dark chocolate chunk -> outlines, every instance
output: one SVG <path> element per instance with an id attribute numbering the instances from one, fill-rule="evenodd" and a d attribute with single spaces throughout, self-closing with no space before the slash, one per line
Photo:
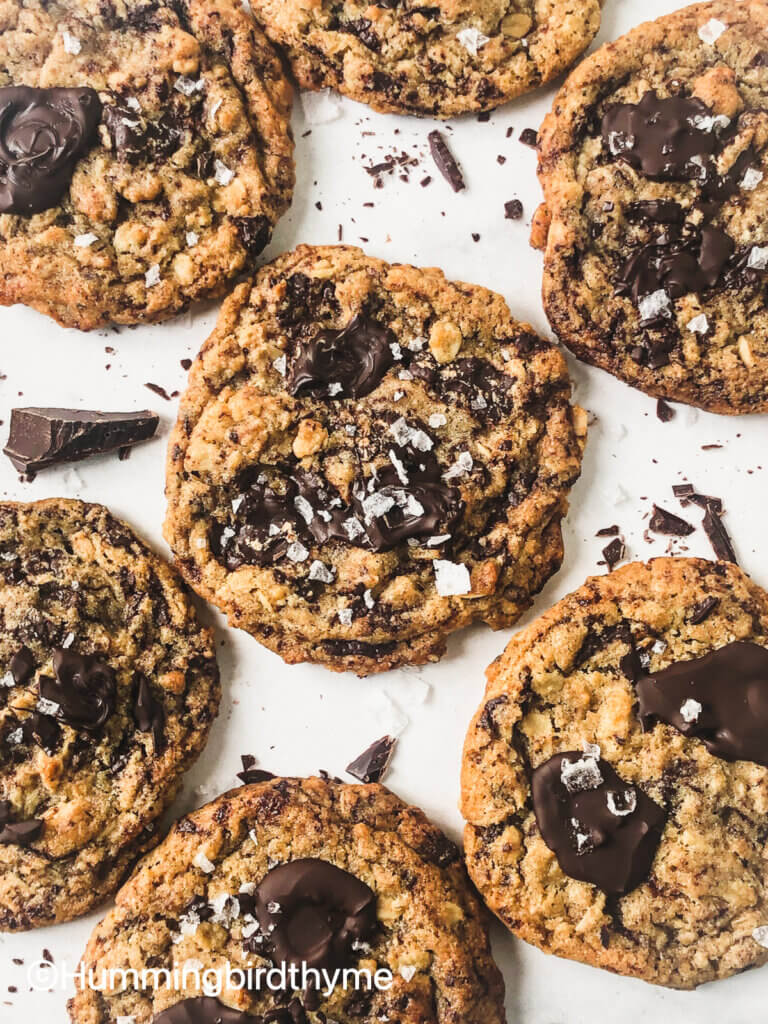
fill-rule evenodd
<path id="1" fill-rule="evenodd" d="M 242 771 L 237 774 L 237 778 L 245 785 L 269 781 L 275 778 L 274 774 L 262 769 L 255 768 L 256 760 L 252 755 L 241 755 Z"/>
<path id="2" fill-rule="evenodd" d="M 738 564 L 736 555 L 729 535 L 716 508 L 712 505 L 708 505 L 702 522 L 702 526 L 712 546 L 714 553 L 718 559 Z"/>
<path id="3" fill-rule="evenodd" d="M 29 215 L 55 206 L 69 185 L 77 162 L 90 146 L 101 116 L 101 105 L 97 91 L 90 88 L 61 88 L 41 89 L 24 86 L 0 87 L 0 213 Z"/>
<path id="4" fill-rule="evenodd" d="M 670 421 L 675 417 L 676 413 L 674 409 L 663 399 L 659 398 L 657 401 L 656 414 L 659 420 L 665 423 Z"/>
<path id="5" fill-rule="evenodd" d="M 607 566 L 610 571 L 625 557 L 625 544 L 621 538 L 615 537 L 602 551 L 603 557 Z"/>
<path id="6" fill-rule="evenodd" d="M 705 510 L 710 507 L 717 515 L 721 515 L 723 511 L 723 505 L 722 500 L 714 496 L 706 495 L 696 492 L 695 487 L 691 484 L 683 484 L 679 485 L 673 485 L 673 493 L 684 507 L 690 504 L 694 504 Z"/>
<path id="7" fill-rule="evenodd" d="M 254 217 L 234 217 L 233 220 L 237 228 L 241 241 L 251 257 L 259 256 L 269 243 L 272 233 L 272 225 L 266 216 L 259 215 Z"/>
<path id="8" fill-rule="evenodd" d="M 301 343 L 292 358 L 287 379 L 289 389 L 293 395 L 309 394 L 319 397 L 343 399 L 365 397 L 376 388 L 395 361 L 391 346 L 397 341 L 392 331 L 363 314 L 358 314 L 341 331 L 323 330 L 310 341 Z"/>
<path id="9" fill-rule="evenodd" d="M 689 623 L 696 625 L 700 624 L 705 621 L 714 610 L 720 603 L 719 597 L 709 596 L 695 606 L 688 618 Z"/>
<path id="10" fill-rule="evenodd" d="M 616 524 L 599 529 L 596 534 L 597 537 L 614 537 L 619 535 L 620 531 L 620 527 Z"/>
<path id="11" fill-rule="evenodd" d="M 372 744 L 346 767 L 346 771 L 354 777 L 367 784 L 380 782 L 386 773 L 389 766 L 397 740 L 390 736 L 384 736 Z"/>
<path id="12" fill-rule="evenodd" d="M 701 739 L 711 754 L 727 761 L 746 760 L 768 767 L 768 649 L 753 642 L 736 641 L 728 644 L 703 657 L 675 664 L 653 675 L 642 676 L 636 683 L 641 721 L 645 729 L 651 729 L 659 721 L 670 725 L 686 736 Z"/>
<path id="13" fill-rule="evenodd" d="M 165 746 L 165 713 L 163 703 L 156 699 L 152 692 L 149 682 L 143 674 L 138 674 L 135 685 L 133 712 L 137 728 L 142 732 L 151 732 L 153 740 L 155 757 L 161 754 Z"/>
<path id="14" fill-rule="evenodd" d="M 313 858 L 303 858 L 278 866 L 267 873 L 256 890 L 255 915 L 260 927 L 260 942 L 255 944 L 255 951 L 270 957 L 274 963 L 300 966 L 329 971 L 347 966 L 354 956 L 353 943 L 371 940 L 376 927 L 376 895 L 367 885 L 348 872 L 326 861 Z"/>
<path id="15" fill-rule="evenodd" d="M 536 148 L 538 144 L 538 133 L 535 129 L 527 128 L 521 131 L 519 137 L 519 142 L 531 148 Z"/>
<path id="16" fill-rule="evenodd" d="M 33 819 L 21 822 L 11 822 L 11 806 L 9 801 L 3 800 L 0 803 L 0 845 L 15 845 L 24 846 L 38 838 L 44 825 L 41 820 Z"/>
<path id="17" fill-rule="evenodd" d="M 182 1000 L 154 1016 L 152 1024 L 264 1024 L 264 1018 L 260 1016 L 256 1017 L 241 1011 L 226 1006 L 217 998 L 209 996 L 200 996 Z M 287 1016 L 284 1020 L 285 1024 L 293 1024 Z M 278 1019 L 276 1024 L 283 1024 L 283 1020 Z"/>
<path id="18" fill-rule="evenodd" d="M 58 706 L 54 717 L 73 728 L 94 732 L 100 730 L 114 711 L 117 685 L 114 671 L 97 655 L 82 656 L 71 650 L 56 648 L 53 655 L 53 665 L 56 677 L 41 676 L 39 681 L 40 697 Z"/>
<path id="19" fill-rule="evenodd" d="M 577 752 L 565 752 L 554 756 L 534 770 L 532 780 L 533 807 L 539 829 L 546 844 L 555 854 L 562 871 L 571 878 L 593 884 L 609 895 L 624 895 L 647 880 L 666 820 L 666 812 L 637 787 L 626 784 L 606 761 Z"/>
<path id="20" fill-rule="evenodd" d="M 20 472 L 35 472 L 48 466 L 82 459 L 95 454 L 102 454 L 152 438 L 160 421 L 157 415 L 147 410 L 134 413 L 108 413 L 96 411 L 55 408 L 30 408 L 12 408 L 9 437 L 4 452 Z"/>
<path id="21" fill-rule="evenodd" d="M 695 527 L 680 517 L 654 504 L 653 509 L 653 513 L 649 523 L 649 529 L 654 532 L 666 535 L 677 536 L 688 536 L 694 532 Z"/>
<path id="22" fill-rule="evenodd" d="M 431 153 L 436 165 L 443 176 L 450 185 L 454 192 L 458 193 L 466 188 L 466 186 L 462 172 L 457 162 L 451 152 L 442 133 L 434 129 L 428 136 Z"/>
<path id="23" fill-rule="evenodd" d="M 33 657 L 31 651 L 26 646 L 22 646 L 11 658 L 9 665 L 9 670 L 16 685 L 22 685 L 30 680 L 34 672 L 35 666 Z"/>
<path id="24" fill-rule="evenodd" d="M 165 160 L 178 150 L 185 140 L 185 130 L 173 111 L 166 111 L 155 121 L 145 118 L 141 112 L 122 105 L 118 104 L 104 107 L 102 120 L 107 129 L 113 149 L 119 158 L 133 164 L 143 161 Z"/>
<path id="25" fill-rule="evenodd" d="M 505 212 L 505 218 L 514 220 L 522 218 L 523 213 L 523 207 L 522 202 L 518 199 L 508 201 L 504 204 Z"/>

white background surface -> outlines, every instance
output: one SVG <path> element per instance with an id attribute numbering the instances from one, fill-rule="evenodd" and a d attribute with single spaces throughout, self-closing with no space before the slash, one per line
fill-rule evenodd
<path id="1" fill-rule="evenodd" d="M 530 218 L 540 197 L 535 175 L 535 154 L 517 141 L 522 128 L 538 127 L 555 91 L 551 88 L 497 111 L 486 124 L 471 117 L 450 123 L 450 145 L 466 171 L 467 191 L 455 196 L 431 163 L 425 141 L 432 122 L 375 115 L 362 106 L 343 101 L 333 121 L 309 125 L 299 103 L 295 112 L 298 182 L 293 208 L 281 223 L 268 253 L 272 256 L 301 242 L 331 243 L 342 223 L 345 240 L 388 260 L 442 266 L 448 275 L 489 286 L 505 294 L 515 314 L 547 332 L 540 301 L 540 256 L 527 246 Z M 310 666 L 288 667 L 245 634 L 224 629 L 221 617 L 206 608 L 202 614 L 217 625 L 225 699 L 206 751 L 187 779 L 173 816 L 205 802 L 234 783 L 241 753 L 254 753 L 260 766 L 280 774 L 311 774 L 322 768 L 343 776 L 346 763 L 401 719 L 404 727 L 386 783 L 407 800 L 421 806 L 456 840 L 462 831 L 457 809 L 460 753 L 466 727 L 483 693 L 485 666 L 500 652 L 509 634 L 478 627 L 453 636 L 446 657 L 438 665 L 361 680 Z M 765 554 L 767 417 L 720 418 L 678 406 L 675 420 L 663 425 L 655 416 L 655 401 L 569 358 L 578 401 L 594 415 L 582 479 L 572 493 L 564 567 L 549 583 L 521 625 L 595 573 L 605 539 L 595 538 L 597 529 L 618 522 L 627 540 L 629 557 L 644 558 L 665 552 L 666 540 L 644 541 L 645 520 L 654 500 L 699 525 L 702 512 L 678 507 L 670 486 L 685 479 L 726 501 L 727 521 L 742 566 L 763 586 L 768 586 L 768 559 Z M 194 355 L 216 320 L 213 306 L 158 327 L 87 334 L 62 329 L 29 309 L 0 310 L 0 436 L 4 442 L 12 405 L 66 405 L 117 410 L 152 407 L 162 415 L 161 437 L 135 450 L 127 463 L 112 455 L 41 473 L 33 483 L 22 483 L 8 461 L 0 456 L 0 494 L 23 501 L 62 494 L 104 503 L 162 552 L 164 442 L 176 408 L 142 387 L 149 380 L 171 391 L 184 387 L 185 374 L 178 361 Z M 669 992 L 547 956 L 494 929 L 494 950 L 507 982 L 509 1024 L 602 1024 L 620 1017 L 627 1024 L 656 1020 L 681 1024 L 741 1024 L 765 1020 L 766 969 L 687 993 Z M 64 991 L 29 993 L 26 970 L 46 948 L 58 963 L 73 968 L 100 913 L 78 922 L 21 935 L 0 935 L 0 1021 L 66 1024 Z M 606 0 L 600 41 L 611 40 L 643 19 L 674 10 L 674 0 Z M 406 184 L 393 174 L 376 190 L 364 167 L 403 149 L 422 159 Z M 693 554 L 712 556 L 705 534 L 699 529 L 683 542 Z M 523 221 L 504 220 L 503 202 L 518 197 L 525 204 Z M 427 173 L 434 179 L 428 188 L 418 186 Z"/>

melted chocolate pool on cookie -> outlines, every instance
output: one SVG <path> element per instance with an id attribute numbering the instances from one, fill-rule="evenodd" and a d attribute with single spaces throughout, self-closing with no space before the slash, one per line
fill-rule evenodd
<path id="1" fill-rule="evenodd" d="M 55 677 L 41 676 L 39 681 L 40 697 L 56 706 L 56 716 L 61 722 L 74 728 L 94 732 L 102 728 L 115 709 L 116 691 L 116 680 L 113 670 L 97 655 L 82 656 L 71 650 L 56 648 L 53 655 Z"/>
<path id="2" fill-rule="evenodd" d="M 153 1024 L 263 1024 L 264 1018 L 260 1016 L 256 1017 L 241 1011 L 226 1006 L 216 998 L 207 996 L 184 999 L 153 1017 Z M 283 1020 L 288 1024 L 290 1017 L 283 1018 L 277 1017 L 270 1018 L 277 1024 L 283 1024 Z"/>
<path id="3" fill-rule="evenodd" d="M 376 928 L 376 895 L 367 885 L 348 872 L 320 859 L 304 858 L 273 868 L 263 879 L 255 892 L 255 915 L 261 928 L 253 951 L 268 955 L 277 963 L 330 971 L 347 966 L 353 951 L 353 943 L 369 941 Z"/>
<path id="4" fill-rule="evenodd" d="M 535 816 L 543 839 L 556 856 L 561 869 L 570 877 L 593 884 L 610 895 L 624 895 L 648 878 L 667 814 L 640 789 L 625 783 L 608 763 L 595 754 L 572 752 L 558 753 L 533 771 L 532 793 Z"/>
<path id="5" fill-rule="evenodd" d="M 294 396 L 306 394 L 317 397 L 348 398 L 356 399 L 367 396 L 376 388 L 395 361 L 392 346 L 396 344 L 395 333 L 363 314 L 357 314 L 343 330 L 323 330 L 310 341 L 301 343 L 293 357 L 288 376 L 288 388 Z"/>
<path id="6" fill-rule="evenodd" d="M 650 729 L 660 721 L 672 726 L 684 735 L 700 739 L 712 754 L 727 761 L 746 760 L 768 767 L 768 649 L 752 642 L 733 642 L 700 658 L 675 664 L 653 675 L 643 675 L 636 681 L 640 718 L 645 729 Z"/>
<path id="7" fill-rule="evenodd" d="M 77 161 L 90 146 L 101 116 L 101 104 L 97 92 L 90 88 L 62 88 L 40 89 L 23 86 L 0 87 L 0 213 L 29 215 L 55 206 L 69 185 Z"/>

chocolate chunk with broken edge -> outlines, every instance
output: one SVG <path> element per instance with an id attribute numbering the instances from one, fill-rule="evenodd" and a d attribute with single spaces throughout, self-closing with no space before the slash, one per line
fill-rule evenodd
<path id="1" fill-rule="evenodd" d="M 275 778 L 274 774 L 262 769 L 255 768 L 256 758 L 252 755 L 241 755 L 242 771 L 237 773 L 237 777 L 245 785 L 269 781 Z"/>
<path id="2" fill-rule="evenodd" d="M 466 188 L 466 186 L 462 172 L 456 160 L 450 150 L 442 133 L 434 129 L 428 136 L 431 154 L 438 169 L 454 191 L 458 193 Z"/>
<path id="3" fill-rule="evenodd" d="M 570 792 L 562 780 L 562 765 L 564 761 L 572 763 L 585 757 L 582 753 L 570 751 L 555 755 L 534 770 L 531 783 L 534 812 L 543 841 L 555 854 L 562 871 L 570 877 L 596 886 L 609 895 L 624 895 L 647 880 L 666 820 L 666 811 L 649 798 L 639 787 L 625 783 L 608 763 L 601 759 L 597 761 L 602 780 L 596 788 Z M 630 806 L 628 794 L 634 792 L 635 807 L 630 813 L 613 814 L 609 806 L 609 796 L 613 794 L 614 807 L 625 810 Z"/>
<path id="4" fill-rule="evenodd" d="M 22 685 L 31 679 L 35 668 L 34 660 L 31 651 L 23 644 L 12 656 L 9 663 L 9 671 L 16 685 Z"/>
<path id="5" fill-rule="evenodd" d="M 3 799 L 0 803 L 0 845 L 15 845 L 24 846 L 38 838 L 43 828 L 43 821 L 36 819 L 20 822 L 11 822 L 11 803 Z"/>
<path id="6" fill-rule="evenodd" d="M 219 999 L 211 996 L 199 996 L 183 1000 L 164 1010 L 153 1018 L 153 1024 L 263 1024 L 263 1016 L 256 1017 L 239 1010 L 225 1006 Z"/>
<path id="7" fill-rule="evenodd" d="M 680 537 L 684 536 L 688 536 L 694 532 L 695 527 L 680 517 L 654 504 L 653 507 L 653 514 L 649 523 L 649 529 L 656 533 Z"/>
<path id="8" fill-rule="evenodd" d="M 746 760 L 768 767 L 768 649 L 754 642 L 734 641 L 700 658 L 678 662 L 654 674 L 641 676 L 635 684 L 643 728 L 650 731 L 658 721 L 666 723 L 687 737 L 701 739 L 711 754 L 727 761 Z M 693 702 L 688 713 L 683 711 L 689 701 Z"/>
<path id="9" fill-rule="evenodd" d="M 347 766 L 346 771 L 355 778 L 366 784 L 379 783 L 386 773 L 390 763 L 396 742 L 396 738 L 386 735 L 370 745 L 370 746 Z"/>
<path id="10" fill-rule="evenodd" d="M 602 551 L 602 555 L 610 572 L 625 556 L 625 546 L 624 542 L 620 537 L 615 537 Z"/>
<path id="11" fill-rule="evenodd" d="M 736 555 L 729 535 L 720 516 L 712 505 L 708 505 L 702 522 L 702 526 L 711 544 L 716 557 L 721 560 L 738 564 Z"/>
<path id="12" fill-rule="evenodd" d="M 34 472 L 54 464 L 82 459 L 95 454 L 101 454 L 154 437 L 160 417 L 148 410 L 137 412 L 117 413 L 59 408 L 43 408 L 29 407 L 12 409 L 10 432 L 4 452 L 20 472 Z"/>
<path id="13" fill-rule="evenodd" d="M 144 732 L 150 732 L 152 736 L 155 756 L 161 755 L 165 747 L 165 713 L 163 704 L 154 697 L 147 678 L 142 674 L 138 674 L 136 679 L 133 709 L 134 720 L 139 731 Z"/>

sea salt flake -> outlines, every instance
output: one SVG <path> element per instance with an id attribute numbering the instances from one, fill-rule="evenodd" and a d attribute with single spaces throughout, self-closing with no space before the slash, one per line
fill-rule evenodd
<path id="1" fill-rule="evenodd" d="M 603 783 L 603 777 L 597 761 L 594 757 L 585 757 L 572 762 L 565 760 L 561 763 L 561 781 L 569 793 L 575 793 L 597 789 Z"/>
<path id="2" fill-rule="evenodd" d="M 599 745 L 585 741 L 582 747 L 585 757 L 596 759 L 600 759 L 602 753 Z"/>
<path id="3" fill-rule="evenodd" d="M 376 603 L 373 597 L 370 589 L 364 590 L 363 599 L 366 606 L 369 610 L 374 608 Z"/>
<path id="4" fill-rule="evenodd" d="M 60 704 L 42 697 L 37 700 L 36 708 L 40 713 L 45 715 L 54 716 L 58 714 L 60 710 Z"/>
<path id="5" fill-rule="evenodd" d="M 65 637 L 61 644 L 64 649 L 71 647 L 75 639 L 75 635 L 74 632 L 69 632 Z"/>
<path id="6" fill-rule="evenodd" d="M 429 416 L 428 423 L 431 428 L 436 429 L 447 424 L 447 418 L 442 413 L 434 413 Z"/>
<path id="7" fill-rule="evenodd" d="M 396 390 L 393 395 L 393 401 L 398 402 L 405 396 L 405 392 L 402 390 Z"/>
<path id="8" fill-rule="evenodd" d="M 99 239 L 96 234 L 91 232 L 78 235 L 74 239 L 74 246 L 81 248 L 88 248 Z"/>
<path id="9" fill-rule="evenodd" d="M 635 144 L 635 138 L 633 135 L 621 132 L 610 132 L 608 138 L 608 143 L 610 151 L 612 155 L 618 155 L 628 150 L 631 150 Z"/>
<path id="10" fill-rule="evenodd" d="M 764 948 L 768 949 L 768 925 L 763 925 L 753 929 L 752 936 L 754 941 Z"/>
<path id="11" fill-rule="evenodd" d="M 345 431 L 348 436 L 355 436 L 357 432 L 357 427 L 353 424 L 345 424 Z"/>
<path id="12" fill-rule="evenodd" d="M 727 26 L 720 20 L 712 18 L 698 29 L 699 38 L 704 42 L 711 45 L 715 43 L 723 33 L 727 30 Z"/>
<path id="13" fill-rule="evenodd" d="M 286 553 L 286 557 L 293 562 L 304 562 L 309 556 L 309 552 L 305 546 L 298 541 L 293 541 L 288 547 Z"/>
<path id="14" fill-rule="evenodd" d="M 637 807 L 637 792 L 633 789 L 627 789 L 621 795 L 621 806 L 617 801 L 617 794 L 612 791 L 608 791 L 606 795 L 607 806 L 611 814 L 618 817 L 624 817 L 634 813 Z"/>
<path id="15" fill-rule="evenodd" d="M 407 982 L 410 982 L 416 974 L 417 970 L 416 966 L 402 966 L 398 968 L 400 976 Z"/>
<path id="16" fill-rule="evenodd" d="M 363 526 L 357 517 L 351 517 L 343 521 L 342 526 L 350 540 L 353 540 L 365 532 Z"/>
<path id="17" fill-rule="evenodd" d="M 193 247 L 197 244 L 199 240 L 199 236 L 196 232 L 192 231 L 188 231 L 186 234 L 186 243 L 188 247 Z"/>
<path id="18" fill-rule="evenodd" d="M 402 359 L 402 350 L 400 345 L 396 342 L 392 342 L 389 347 L 395 360 L 399 360 Z"/>
<path id="19" fill-rule="evenodd" d="M 401 380 L 409 381 L 414 379 L 412 372 L 406 369 L 401 369 L 398 374 L 398 378 Z"/>
<path id="20" fill-rule="evenodd" d="M 235 178 L 235 173 L 220 160 L 216 159 L 214 163 L 214 179 L 219 186 L 226 186 Z"/>
<path id="21" fill-rule="evenodd" d="M 403 485 L 407 485 L 409 482 L 409 477 L 403 462 L 398 457 L 394 450 L 390 448 L 389 453 L 389 457 L 400 481 Z"/>
<path id="22" fill-rule="evenodd" d="M 687 325 L 689 331 L 702 334 L 708 330 L 709 326 L 708 320 L 706 314 L 701 313 L 690 320 Z"/>
<path id="23" fill-rule="evenodd" d="M 663 289 L 659 289 L 640 299 L 638 303 L 638 310 L 642 319 L 645 321 L 654 319 L 659 315 L 667 317 L 671 316 L 670 309 L 671 303 L 668 295 Z"/>
<path id="24" fill-rule="evenodd" d="M 116 1018 L 116 1024 L 136 1024 L 136 1019 L 135 1015 L 118 1015 Z"/>
<path id="25" fill-rule="evenodd" d="M 183 75 L 178 78 L 174 84 L 174 89 L 184 95 L 188 97 L 192 95 L 197 91 L 201 91 L 204 87 L 204 82 L 202 79 L 195 81 Z"/>
<path id="26" fill-rule="evenodd" d="M 11 688 L 16 685 L 15 680 L 11 672 L 10 671 L 5 673 L 5 675 L 0 678 L 0 686 L 7 688 Z"/>
<path id="27" fill-rule="evenodd" d="M 447 542 L 451 538 L 451 534 L 443 534 L 429 537 L 426 542 L 426 547 L 434 547 L 439 546 Z"/>
<path id="28" fill-rule="evenodd" d="M 748 269 L 764 270 L 768 265 L 768 246 L 753 246 L 749 254 L 747 265 Z"/>
<path id="29" fill-rule="evenodd" d="M 139 101 L 136 97 L 127 97 L 125 101 L 125 105 L 129 108 L 137 112 L 141 112 L 141 105 Z"/>
<path id="30" fill-rule="evenodd" d="M 245 940 L 249 938 L 259 931 L 259 923 L 254 919 L 252 919 L 242 927 L 242 936 Z"/>
<path id="31" fill-rule="evenodd" d="M 341 608 L 338 612 L 338 618 L 342 625 L 348 626 L 352 624 L 353 614 L 353 608 Z"/>
<path id="32" fill-rule="evenodd" d="M 363 511 L 367 521 L 383 516 L 393 508 L 395 504 L 395 499 L 389 495 L 386 495 L 379 492 L 374 492 L 363 501 Z"/>
<path id="33" fill-rule="evenodd" d="M 325 583 L 332 583 L 334 579 L 333 573 L 321 560 L 316 560 L 311 563 L 309 574 L 309 579 Z"/>
<path id="34" fill-rule="evenodd" d="M 472 470 L 473 466 L 473 459 L 471 455 L 467 450 L 460 454 L 455 462 L 443 475 L 443 479 L 450 480 L 469 474 Z"/>
<path id="35" fill-rule="evenodd" d="M 415 518 L 419 518 L 425 514 L 425 508 L 412 494 L 408 494 L 404 505 L 402 505 L 405 515 Z"/>
<path id="36" fill-rule="evenodd" d="M 210 874 L 215 870 L 215 865 L 207 856 L 204 850 L 201 848 L 194 857 L 193 864 L 205 873 Z"/>
<path id="37" fill-rule="evenodd" d="M 287 371 L 287 362 L 286 355 L 284 354 L 275 359 L 272 364 L 274 368 L 280 375 L 284 377 Z"/>
<path id="38" fill-rule="evenodd" d="M 471 582 L 469 570 L 466 565 L 446 560 L 437 559 L 433 562 L 434 568 L 436 589 L 439 596 L 456 596 L 471 593 Z"/>
<path id="39" fill-rule="evenodd" d="M 416 337 L 410 340 L 407 344 L 408 349 L 413 352 L 420 352 L 424 347 L 426 343 L 426 339 L 423 337 Z"/>
<path id="40" fill-rule="evenodd" d="M 244 495 L 240 495 L 231 501 L 231 506 L 232 512 L 236 514 L 238 511 L 244 500 Z"/>
<path id="41" fill-rule="evenodd" d="M 692 698 L 687 698 L 680 707 L 680 715 L 687 724 L 692 724 L 698 720 L 703 708 L 701 703 Z"/>
<path id="42" fill-rule="evenodd" d="M 294 499 L 294 506 L 308 525 L 314 520 L 314 512 L 312 507 L 308 500 L 301 495 L 297 495 Z"/>
<path id="43" fill-rule="evenodd" d="M 425 452 L 430 451 L 433 447 L 433 441 L 423 430 L 409 426 L 404 417 L 400 417 L 390 425 L 389 431 L 395 439 L 396 443 L 402 448 L 410 444 L 419 451 Z"/>
<path id="44" fill-rule="evenodd" d="M 267 904 L 267 911 L 271 914 L 277 914 L 281 912 L 281 906 L 279 902 L 275 901 L 269 901 Z"/>
<path id="45" fill-rule="evenodd" d="M 742 188 L 749 191 L 754 190 L 764 177 L 763 172 L 756 168 L 750 167 L 746 171 L 740 183 Z"/>
<path id="46" fill-rule="evenodd" d="M 338 394 L 343 390 L 343 385 L 339 382 L 330 382 L 327 386 L 328 396 L 333 397 Z"/>
<path id="47" fill-rule="evenodd" d="M 7 742 L 12 745 L 17 745 L 21 743 L 23 739 L 23 730 L 20 726 L 7 735 Z"/>
<path id="48" fill-rule="evenodd" d="M 65 30 L 61 32 L 65 52 L 71 55 L 76 55 L 80 54 L 82 47 L 80 40 L 69 32 Z"/>
<path id="49" fill-rule="evenodd" d="M 467 52 L 477 57 L 479 49 L 489 42 L 489 37 L 474 27 L 469 27 L 457 32 L 457 39 Z"/>
<path id="50" fill-rule="evenodd" d="M 147 271 L 145 274 L 145 284 L 147 288 L 153 287 L 160 283 L 161 278 L 160 275 L 160 268 L 158 264 L 153 264 Z"/>

